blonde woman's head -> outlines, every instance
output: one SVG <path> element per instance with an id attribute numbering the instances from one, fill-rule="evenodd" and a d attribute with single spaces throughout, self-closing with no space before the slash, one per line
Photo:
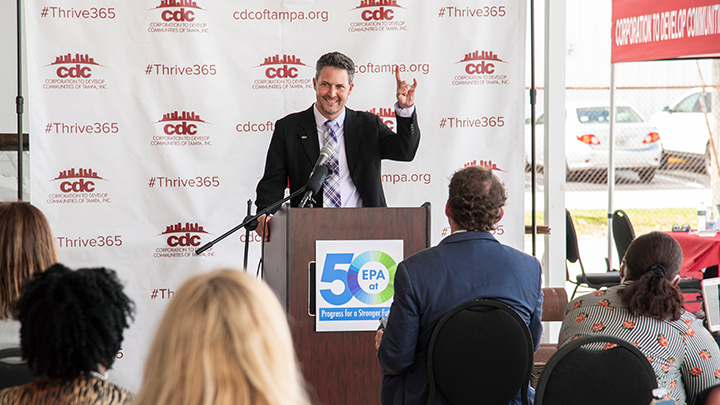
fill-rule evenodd
<path id="1" fill-rule="evenodd" d="M 143 386 L 139 394 L 137 403 L 157 405 L 234 405 L 241 404 L 266 405 L 307 404 L 307 399 L 296 363 L 295 355 L 285 314 L 275 296 L 268 286 L 245 273 L 234 270 L 221 270 L 190 278 L 177 290 L 160 324 L 146 362 Z"/>

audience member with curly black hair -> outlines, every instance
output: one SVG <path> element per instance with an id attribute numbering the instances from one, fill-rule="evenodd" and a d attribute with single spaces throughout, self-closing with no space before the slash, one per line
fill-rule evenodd
<path id="1" fill-rule="evenodd" d="M 20 324 L 16 319 L 12 305 L 20 296 L 23 283 L 34 274 L 45 270 L 58 261 L 54 238 L 48 221 L 43 213 L 37 208 L 26 202 L 19 201 L 0 203 L 0 349 L 20 346 Z"/>
<path id="2" fill-rule="evenodd" d="M 28 384 L 0 391 L 0 404 L 30 405 L 81 404 L 107 405 L 128 404 L 134 398 L 130 392 L 107 381 L 107 371 L 112 365 L 121 346 L 124 329 L 128 327 L 128 317 L 132 318 L 134 304 L 123 292 L 123 288 L 114 271 L 103 268 L 83 269 L 72 271 L 59 263 L 46 271 L 35 275 L 25 286 L 24 293 L 17 302 L 18 319 L 21 323 L 21 347 L 31 369 L 37 374 L 48 377 Z"/>

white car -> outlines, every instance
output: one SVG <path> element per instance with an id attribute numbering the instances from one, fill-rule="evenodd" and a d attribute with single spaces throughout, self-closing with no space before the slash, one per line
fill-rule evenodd
<path id="1" fill-rule="evenodd" d="M 567 104 L 565 129 L 566 145 L 566 167 L 568 180 L 573 179 L 578 171 L 591 171 L 601 173 L 595 178 L 606 179 L 609 154 L 609 106 L 587 104 Z M 663 147 L 656 129 L 647 123 L 630 106 L 616 106 L 615 145 L 615 169 L 633 169 L 639 176 L 641 181 L 646 183 L 652 181 L 661 162 L 663 151 Z M 544 117 L 541 115 L 536 122 L 536 162 L 538 166 L 543 166 Z M 526 162 L 529 166 L 528 150 L 530 151 L 530 127 L 529 122 L 525 129 L 526 151 Z"/>
<path id="2" fill-rule="evenodd" d="M 667 106 L 661 111 L 652 115 L 649 122 L 657 128 L 662 140 L 664 149 L 670 163 L 699 162 L 703 163 L 708 150 L 709 133 L 708 122 L 713 129 L 713 116 L 711 112 L 711 92 L 702 92 L 702 88 L 696 88 L 687 92 L 674 102 L 671 107 Z M 702 107 L 703 101 L 707 114 L 707 123 Z"/>

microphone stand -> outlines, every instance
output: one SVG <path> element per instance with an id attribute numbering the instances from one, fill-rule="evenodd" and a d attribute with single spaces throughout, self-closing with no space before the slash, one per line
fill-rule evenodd
<path id="1" fill-rule="evenodd" d="M 246 227 L 245 236 L 244 252 L 243 263 L 243 272 L 247 272 L 248 257 L 250 237 L 250 231 L 251 233 L 250 227 Z M 252 207 L 252 201 L 250 198 L 247 202 L 247 214 L 246 218 L 251 215 Z"/>
<path id="2" fill-rule="evenodd" d="M 261 216 L 274 211 L 284 203 L 301 194 L 306 191 L 306 185 L 288 196 L 280 200 L 251 216 L 245 218 L 242 223 L 241 223 L 225 233 L 195 250 L 195 254 L 199 255 L 206 251 L 217 243 L 238 230 L 250 224 L 255 221 Z"/>

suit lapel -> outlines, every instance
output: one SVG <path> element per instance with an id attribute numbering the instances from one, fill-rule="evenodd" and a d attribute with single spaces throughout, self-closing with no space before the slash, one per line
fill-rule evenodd
<path id="1" fill-rule="evenodd" d="M 311 108 L 303 112 L 301 119 L 298 124 L 300 130 L 298 133 L 298 140 L 302 146 L 311 165 L 314 165 L 318 158 L 320 149 L 319 145 L 318 136 L 313 110 L 314 106 L 309 107 Z"/>
<path id="2" fill-rule="evenodd" d="M 346 152 L 348 167 L 351 173 L 352 173 L 356 161 L 361 140 L 361 136 L 362 132 L 359 128 L 361 124 L 357 116 L 357 112 L 353 110 L 346 108 L 346 115 L 344 125 L 345 151 Z"/>

